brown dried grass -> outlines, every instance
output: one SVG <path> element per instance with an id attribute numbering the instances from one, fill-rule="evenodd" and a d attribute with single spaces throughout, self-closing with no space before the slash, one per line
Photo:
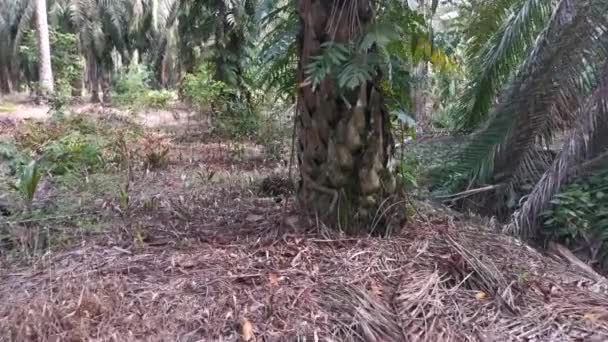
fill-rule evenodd
<path id="1" fill-rule="evenodd" d="M 79 248 L 51 256 L 35 267 L 1 270 L 0 279 L 0 340 L 58 341 L 83 340 L 110 341 L 228 341 L 246 340 L 267 341 L 513 341 L 519 340 L 540 341 L 608 340 L 608 291 L 605 284 L 597 283 L 557 259 L 544 256 L 508 237 L 489 232 L 465 219 L 456 223 L 449 214 L 425 210 L 403 231 L 406 235 L 388 239 L 370 238 L 350 239 L 309 229 L 288 210 L 286 220 L 281 206 L 271 201 L 223 196 L 224 200 L 213 212 L 191 210 L 187 229 L 175 224 L 174 234 L 182 241 L 178 245 L 167 240 L 163 246 L 116 245 L 86 242 Z M 140 223 L 166 225 L 160 217 L 171 213 L 160 208 L 158 217 Z M 179 223 L 178 217 L 164 218 Z"/>

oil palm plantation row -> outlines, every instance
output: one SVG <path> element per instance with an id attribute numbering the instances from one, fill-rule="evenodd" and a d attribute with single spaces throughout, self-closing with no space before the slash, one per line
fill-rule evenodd
<path id="1" fill-rule="evenodd" d="M 151 66 L 157 86 L 167 87 L 176 84 L 183 73 L 195 71 L 196 61 L 211 54 L 217 59 L 219 79 L 241 83 L 242 65 L 247 56 L 247 42 L 252 40 L 247 35 L 253 32 L 252 25 L 256 2 L 227 0 L 213 1 L 146 0 L 138 1 L 116 0 L 48 0 L 48 12 L 34 0 L 6 0 L 1 3 L 0 32 L 9 39 L 3 39 L 0 60 L 2 92 L 8 92 L 31 75 L 24 75 L 22 61 L 19 57 L 19 50 L 28 31 L 41 31 L 35 23 L 36 18 L 48 19 L 51 37 L 56 32 L 76 35 L 78 48 L 86 64 L 85 79 L 93 100 L 99 100 L 99 91 L 105 95 L 109 94 L 112 73 L 117 69 L 139 63 Z M 41 83 L 52 84 L 41 72 L 32 76 Z M 45 44 L 38 43 L 42 54 Z M 36 16 L 37 8 L 42 12 Z"/>

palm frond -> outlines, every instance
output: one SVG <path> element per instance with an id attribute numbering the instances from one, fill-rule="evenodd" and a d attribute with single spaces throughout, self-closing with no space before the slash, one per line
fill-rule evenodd
<path id="1" fill-rule="evenodd" d="M 550 17 L 553 7 L 552 1 L 542 0 L 527 0 L 518 2 L 510 1 L 498 1 L 499 6 L 514 3 L 513 8 L 508 10 L 509 14 L 493 35 L 478 49 L 476 43 L 470 43 L 468 52 L 472 65 L 468 68 L 475 73 L 452 116 L 456 118 L 458 128 L 466 130 L 473 129 L 487 117 L 497 93 L 502 87 L 510 75 L 522 61 L 547 21 Z"/>
<path id="2" fill-rule="evenodd" d="M 495 35 L 511 12 L 514 7 L 521 4 L 524 0 L 484 0 L 477 2 L 472 2 L 466 1 L 460 4 L 458 9 L 459 13 L 458 19 L 455 23 L 455 27 L 462 35 L 467 44 L 466 52 L 469 58 L 472 59 L 479 55 L 482 48 L 487 45 L 487 42 Z"/>
<path id="3" fill-rule="evenodd" d="M 318 55 L 311 58 L 312 60 L 309 64 L 305 66 L 305 73 L 307 77 L 304 82 L 306 84 L 311 84 L 313 89 L 316 89 L 325 78 L 330 75 L 344 64 L 352 55 L 348 46 L 338 43 L 330 42 L 322 43 L 321 48 L 321 54 Z"/>
<path id="4" fill-rule="evenodd" d="M 16 32 L 12 41 L 13 55 L 15 55 L 23 37 L 30 27 L 35 14 L 35 1 L 29 1 L 21 2 L 21 9 L 19 9 L 21 15 L 18 19 L 16 26 Z"/>
<path id="5" fill-rule="evenodd" d="M 527 238 L 535 237 L 538 233 L 537 229 L 542 212 L 547 209 L 552 199 L 563 186 L 571 182 L 577 175 L 591 172 L 595 169 L 604 169 L 608 165 L 606 161 L 608 144 L 606 137 L 608 133 L 608 63 L 606 63 L 598 87 L 586 100 L 577 113 L 578 120 L 576 125 L 569 134 L 559 155 L 534 188 L 519 211 L 514 214 L 511 224 L 506 227 L 506 231 Z"/>
<path id="6" fill-rule="evenodd" d="M 515 174 L 532 156 L 531 149 L 535 148 L 537 140 L 551 138 L 559 125 L 559 121 L 569 117 L 568 113 L 572 108 L 577 106 L 575 94 L 581 93 L 579 78 L 588 70 L 588 63 L 579 62 L 589 60 L 590 55 L 605 53 L 603 47 L 606 38 L 603 14 L 607 10 L 608 4 L 600 0 L 594 0 L 582 3 L 576 3 L 571 0 L 562 0 L 545 29 L 537 41 L 536 45 L 515 77 L 511 80 L 507 89 L 486 127 L 476 134 L 461 155 L 462 159 L 455 168 L 460 172 L 465 173 L 473 170 L 473 178 L 480 182 L 489 181 L 511 183 Z"/>

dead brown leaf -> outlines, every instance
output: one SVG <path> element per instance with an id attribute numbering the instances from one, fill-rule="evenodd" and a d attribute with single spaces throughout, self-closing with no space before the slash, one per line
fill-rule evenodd
<path id="1" fill-rule="evenodd" d="M 383 290 L 376 280 L 372 279 L 371 280 L 370 285 L 370 289 L 371 293 L 378 297 L 382 296 L 383 292 Z"/>
<path id="2" fill-rule="evenodd" d="M 279 285 L 279 281 L 282 279 L 275 273 L 270 273 L 268 277 L 269 279 L 269 283 L 271 287 L 278 287 Z"/>
<path id="3" fill-rule="evenodd" d="M 246 318 L 241 319 L 241 340 L 245 342 L 249 342 L 254 341 L 253 326 L 251 322 Z"/>

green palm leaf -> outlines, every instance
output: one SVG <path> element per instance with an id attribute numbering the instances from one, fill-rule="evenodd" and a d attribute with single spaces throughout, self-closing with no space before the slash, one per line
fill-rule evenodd
<path id="1" fill-rule="evenodd" d="M 473 179 L 483 183 L 489 181 L 510 184 L 517 179 L 517 173 L 524 173 L 531 170 L 526 167 L 535 156 L 533 152 L 539 140 L 552 138 L 559 126 L 569 125 L 569 112 L 578 105 L 576 101 L 577 95 L 584 91 L 580 86 L 580 77 L 589 69 L 589 64 L 580 61 L 593 60 L 606 52 L 602 47 L 607 42 L 604 28 L 605 20 L 602 13 L 606 13 L 608 5 L 600 0 L 573 4 L 572 0 L 562 0 L 547 26 L 537 41 L 535 48 L 529 55 L 517 74 L 510 82 L 486 127 L 474 136 L 470 144 L 466 147 L 456 168 L 460 172 L 473 172 Z"/>
<path id="2" fill-rule="evenodd" d="M 608 140 L 606 136 L 608 132 L 608 63 L 606 63 L 598 87 L 586 100 L 578 111 L 577 122 L 565 141 L 559 155 L 534 188 L 520 210 L 514 214 L 511 224 L 506 227 L 506 231 L 527 238 L 535 237 L 538 233 L 537 229 L 542 214 L 549 206 L 554 197 L 562 187 L 573 181 L 578 173 L 584 173 L 593 172 L 593 169 L 605 170 L 608 165 L 607 158 Z"/>
<path id="3" fill-rule="evenodd" d="M 465 130 L 473 129 L 486 118 L 492 106 L 493 101 L 511 74 L 523 60 L 550 16 L 553 8 L 553 1 L 541 0 L 527 0 L 523 1 L 498 1 L 499 6 L 511 5 L 506 18 L 493 35 L 481 44 L 482 37 L 470 44 L 468 53 L 471 60 L 470 70 L 474 71 L 474 75 L 454 112 L 452 116 L 456 118 L 458 127 Z M 497 13 L 501 13 L 500 9 L 495 9 Z M 472 24 L 479 24 L 476 20 Z"/>

